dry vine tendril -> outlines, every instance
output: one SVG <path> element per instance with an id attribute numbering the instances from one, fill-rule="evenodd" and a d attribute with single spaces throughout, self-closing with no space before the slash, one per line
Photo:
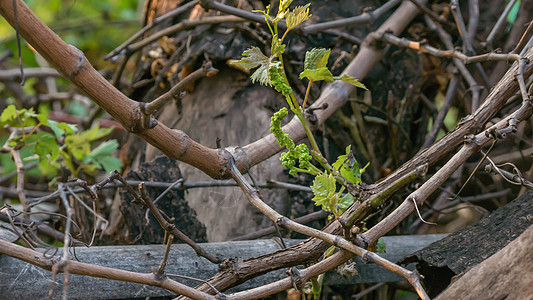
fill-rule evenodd
<path id="1" fill-rule="evenodd" d="M 289 31 L 293 29 L 311 17 L 309 13 L 309 4 L 288 10 L 292 0 L 281 0 L 278 11 L 274 18 L 270 16 L 270 4 L 265 11 L 253 11 L 263 13 L 272 36 L 270 57 L 264 55 L 258 47 L 251 47 L 243 52 L 243 57 L 233 64 L 249 69 L 257 68 L 251 75 L 252 82 L 258 82 L 263 85 L 271 86 L 284 96 L 292 112 L 297 116 L 304 128 L 312 148 L 311 153 L 305 144 L 296 145 L 292 139 L 281 129 L 281 120 L 289 114 L 287 108 L 283 108 L 274 114 L 271 120 L 270 131 L 276 138 L 280 146 L 286 147 L 288 151 L 281 154 L 282 165 L 288 169 L 290 174 L 294 176 L 299 172 L 313 174 L 315 178 L 311 187 L 314 194 L 313 201 L 325 211 L 331 211 L 337 218 L 354 202 L 354 196 L 349 193 L 343 194 L 347 182 L 357 185 L 361 183 L 361 175 L 368 165 L 361 169 L 351 150 L 351 146 L 346 147 L 346 154 L 339 156 L 334 164 L 330 165 L 322 155 L 307 121 L 304 112 L 309 96 L 310 88 L 314 82 L 323 80 L 329 82 L 340 80 L 366 90 L 366 86 L 350 75 L 334 76 L 327 67 L 328 61 L 331 49 L 315 48 L 306 52 L 303 71 L 299 75 L 300 79 L 306 78 L 309 80 L 304 100 L 302 106 L 298 103 L 286 75 L 283 60 L 283 56 L 286 46 L 283 42 Z M 312 283 L 313 287 L 309 292 L 315 295 L 315 299 L 320 293 L 320 280 L 313 279 Z M 280 39 L 278 32 L 278 23 L 285 18 L 287 28 Z M 312 157 L 321 164 L 325 170 L 321 170 L 311 163 Z M 337 183 L 342 185 L 337 192 Z M 333 253 L 332 248 L 329 254 Z"/>

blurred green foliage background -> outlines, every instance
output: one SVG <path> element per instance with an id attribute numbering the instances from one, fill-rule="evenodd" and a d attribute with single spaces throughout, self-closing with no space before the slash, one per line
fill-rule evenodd
<path id="1" fill-rule="evenodd" d="M 109 67 L 108 63 L 101 59 L 104 55 L 119 45 L 131 35 L 141 28 L 141 20 L 143 1 L 135 0 L 25 0 L 26 3 L 34 12 L 42 20 L 66 42 L 75 46 L 83 51 L 91 63 L 98 69 Z M 8 64 L 16 66 L 18 61 L 15 34 L 15 30 L 0 16 L 0 54 L 9 48 L 14 54 Z M 22 54 L 24 67 L 38 67 L 33 53 L 26 43 L 22 40 Z"/>

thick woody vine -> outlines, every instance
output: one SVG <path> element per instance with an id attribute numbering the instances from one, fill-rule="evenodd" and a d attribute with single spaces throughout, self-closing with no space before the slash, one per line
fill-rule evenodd
<path id="1" fill-rule="evenodd" d="M 109 186 L 115 179 L 123 187 L 152 212 L 167 233 L 187 241 L 146 195 L 143 183 L 128 182 L 114 172 L 100 184 L 90 187 L 82 182 L 60 184 L 57 193 L 40 199 L 25 199 L 24 170 L 18 152 L 41 125 L 52 128 L 55 135 L 47 136 L 48 143 L 42 151 L 42 160 L 61 153 L 52 143 L 52 139 L 75 134 L 75 130 L 66 125 L 50 123 L 32 111 L 9 109 L 1 121 L 12 127 L 12 139 L 1 150 L 11 153 L 17 165 L 17 191 L 24 207 L 21 219 L 10 207 L 6 216 L 15 227 L 15 220 L 23 225 L 34 204 L 53 198 L 60 198 L 67 212 L 67 229 L 61 238 L 65 246 L 61 260 L 47 258 L 36 252 L 2 241 L 1 252 L 53 271 L 110 278 L 158 286 L 192 298 L 213 299 L 211 294 L 232 299 L 246 299 L 264 296 L 309 281 L 316 282 L 316 276 L 345 262 L 355 255 L 361 256 L 367 262 L 374 262 L 407 278 L 422 298 L 427 298 L 417 275 L 381 258 L 367 249 L 414 211 L 470 157 L 491 141 L 496 141 L 515 131 L 517 124 L 531 116 L 530 94 L 527 90 L 528 78 L 533 71 L 531 49 L 524 49 L 526 38 L 531 32 L 531 23 L 516 47 L 509 54 L 489 53 L 478 55 L 472 52 L 471 41 L 476 26 L 466 28 L 456 1 L 452 1 L 452 11 L 456 25 L 430 13 L 429 9 L 417 1 L 404 2 L 382 26 L 364 40 L 357 55 L 341 76 L 333 76 L 326 66 L 329 55 L 328 49 L 314 49 L 307 52 L 301 77 L 309 80 L 307 91 L 302 103 L 298 103 L 287 78 L 283 62 L 284 40 L 289 31 L 299 34 L 320 31 L 335 35 L 340 34 L 332 28 L 360 22 L 371 22 L 377 17 L 397 5 L 400 1 L 390 1 L 373 12 L 341 22 L 336 21 L 320 24 L 300 25 L 310 17 L 308 5 L 289 10 L 290 1 L 282 1 L 275 17 L 267 10 L 260 13 L 252 13 L 212 1 L 199 1 L 202 6 L 234 15 L 183 24 L 172 28 L 174 32 L 202 24 L 251 21 L 265 23 L 272 35 L 270 56 L 264 55 L 259 48 L 248 49 L 238 64 L 247 68 L 257 68 L 251 80 L 272 86 L 286 97 L 288 107 L 296 117 L 285 126 L 281 127 L 281 119 L 289 114 L 286 108 L 273 115 L 271 127 L 272 134 L 249 145 L 225 149 L 210 149 L 195 142 L 184 133 L 169 129 L 151 116 L 166 101 L 176 96 L 188 82 L 217 73 L 208 63 L 175 86 L 167 93 L 145 106 L 128 98 L 98 74 L 79 51 L 60 40 L 20 1 L 14 1 L 17 13 L 9 0 L 0 4 L 0 12 L 30 44 L 90 98 L 107 111 L 127 129 L 137 134 L 172 158 L 191 164 L 215 178 L 233 178 L 251 203 L 278 225 L 314 237 L 293 249 L 303 251 L 287 263 L 284 250 L 223 269 L 213 278 L 194 289 L 177 283 L 164 275 L 168 246 L 164 261 L 154 273 L 143 274 L 78 263 L 69 258 L 67 246 L 82 243 L 70 237 L 72 214 L 66 196 L 86 192 L 93 196 L 95 190 Z M 371 67 L 382 57 L 384 44 L 392 44 L 440 57 L 449 57 L 472 90 L 472 114 L 464 118 L 453 131 L 421 151 L 382 181 L 371 185 L 360 185 L 360 176 L 363 171 L 353 157 L 350 148 L 331 165 L 325 160 L 315 140 L 308 117 L 322 123 L 345 102 L 348 95 L 356 86 L 365 87 L 352 77 L 363 78 Z M 249 168 L 278 152 L 282 147 L 288 150 L 282 157 L 282 162 L 293 174 L 300 172 L 312 174 L 315 178 L 312 188 L 316 204 L 333 213 L 332 222 L 321 231 L 294 222 L 278 213 L 265 204 L 257 187 L 249 184 L 242 176 Z M 417 178 L 422 178 L 430 167 L 461 144 L 462 148 L 422 185 L 408 196 L 396 210 L 364 233 L 361 223 L 398 189 Z M 220 292 L 242 281 L 288 265 L 294 266 L 320 257 L 332 244 L 340 251 L 325 256 L 320 262 L 301 270 L 291 269 L 291 277 L 251 290 L 225 296 Z M 478 85 L 463 64 L 475 63 L 476 73 L 485 74 L 480 61 L 503 60 L 515 63 L 484 100 L 479 99 L 483 85 Z M 449 49 L 441 50 L 426 44 L 399 38 L 399 33 L 420 10 L 427 14 L 425 22 L 436 31 Z M 130 54 L 171 31 L 165 31 L 150 40 L 142 40 L 131 45 L 142 33 L 107 56 L 116 60 L 124 55 L 123 64 Z M 522 97 L 522 106 L 485 130 L 485 125 L 511 97 Z M 467 51 L 460 52 L 447 42 L 449 37 L 434 21 L 459 30 Z M 491 162 L 490 169 L 514 183 L 528 187 L 532 186 L 513 165 L 514 175 Z M 310 86 L 321 80 L 333 82 L 323 90 L 320 98 L 308 107 Z M 192 242 L 187 242 L 197 253 L 216 263 L 221 260 L 211 256 Z M 304 136 L 310 140 L 311 152 L 304 143 L 296 145 Z M 42 227 L 40 231 L 59 236 L 50 228 Z M 178 9 L 174 15 L 191 8 L 191 4 Z M 486 40 L 489 45 L 493 42 L 493 34 Z M 311 163 L 312 157 L 324 170 Z M 36 244 L 23 236 L 28 245 Z M 33 126 L 34 131 L 18 127 Z M 176 183 L 172 188 L 186 188 Z M 95 165 L 101 157 L 94 157 Z M 167 246 L 173 238 L 166 238 Z M 21 126 L 15 122 L 25 120 Z M 139 186 L 138 193 L 132 186 Z"/>

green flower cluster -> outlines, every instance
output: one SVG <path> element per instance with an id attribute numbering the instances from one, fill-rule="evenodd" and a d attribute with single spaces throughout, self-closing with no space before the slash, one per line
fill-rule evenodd
<path id="1" fill-rule="evenodd" d="M 284 78 L 282 74 L 282 69 L 276 66 L 271 66 L 269 70 L 269 77 L 273 86 L 275 90 L 281 93 L 285 96 L 289 96 L 292 92 L 292 88 L 286 84 Z"/>
<path id="2" fill-rule="evenodd" d="M 270 130 L 276 138 L 281 147 L 285 147 L 289 150 L 281 155 L 281 161 L 283 166 L 290 170 L 289 173 L 294 176 L 295 176 L 297 172 L 310 172 L 311 164 L 311 157 L 307 145 L 303 144 L 295 145 L 294 141 L 290 139 L 288 134 L 284 133 L 281 127 L 281 120 L 288 115 L 288 111 L 285 107 L 275 113 L 271 120 Z M 299 161 L 299 168 L 295 167 L 297 158 Z"/>

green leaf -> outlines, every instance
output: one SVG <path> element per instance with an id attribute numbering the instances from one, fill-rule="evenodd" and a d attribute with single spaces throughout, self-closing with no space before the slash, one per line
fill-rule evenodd
<path id="1" fill-rule="evenodd" d="M 325 172 L 316 176 L 311 187 L 314 195 L 313 200 L 317 206 L 321 205 L 324 210 L 329 210 L 329 202 L 331 198 L 335 195 L 336 187 L 336 181 L 332 174 L 328 174 Z"/>
<path id="2" fill-rule="evenodd" d="M 287 13 L 287 10 L 289 6 L 292 2 L 294 0 L 280 0 L 278 12 L 274 21 L 274 22 L 278 22 L 280 20 L 284 18 Z"/>
<path id="3" fill-rule="evenodd" d="M 271 50 L 271 56 L 270 60 L 271 60 L 276 57 L 278 57 L 283 54 L 285 50 L 285 46 L 278 37 L 278 36 L 279 35 L 275 34 L 272 39 Z"/>
<path id="4" fill-rule="evenodd" d="M 60 137 L 64 135 L 65 133 L 65 131 L 59 127 L 58 126 L 59 123 L 55 121 L 51 120 L 47 120 L 48 124 L 48 125 L 52 130 L 56 136 L 56 137 Z"/>
<path id="5" fill-rule="evenodd" d="M 299 6 L 297 7 L 291 12 L 286 15 L 286 22 L 288 29 L 288 30 L 292 30 L 300 24 L 309 19 L 312 15 L 309 14 L 309 8 L 310 4 L 308 4 L 304 6 Z"/>
<path id="6" fill-rule="evenodd" d="M 259 67 L 250 77 L 254 84 L 257 80 L 260 84 L 265 85 L 271 85 L 268 72 L 268 64 L 264 64 Z"/>
<path id="7" fill-rule="evenodd" d="M 88 130 L 80 133 L 80 137 L 84 140 L 90 141 L 94 141 L 106 136 L 112 132 L 114 128 L 100 128 L 98 124 L 95 125 Z"/>
<path id="8" fill-rule="evenodd" d="M 92 150 L 90 156 L 94 158 L 110 155 L 114 152 L 115 152 L 118 147 L 118 142 L 114 139 L 110 140 L 102 142 L 102 143 Z"/>
<path id="9" fill-rule="evenodd" d="M 62 123 L 57 124 L 57 127 L 62 130 L 67 134 L 72 134 L 78 131 L 78 129 L 76 125 L 74 124 L 68 124 L 64 122 L 60 122 Z M 112 132 L 112 128 L 110 128 L 111 130 Z"/>
<path id="10" fill-rule="evenodd" d="M 312 81 L 317 81 L 324 80 L 330 82 L 334 81 L 334 78 L 330 71 L 327 68 L 327 64 L 331 50 L 322 48 L 314 48 L 306 53 L 304 64 L 304 71 L 299 74 L 300 79 L 305 77 Z"/>
<path id="11" fill-rule="evenodd" d="M 252 82 L 258 81 L 260 83 L 264 85 L 271 85 L 271 83 L 268 72 L 270 67 L 271 62 L 269 57 L 265 56 L 258 47 L 253 46 L 243 52 L 243 57 L 239 61 L 232 63 L 248 69 L 259 67 L 251 76 Z"/>
<path id="12" fill-rule="evenodd" d="M 364 84 L 358 81 L 358 80 L 351 76 L 345 74 L 341 76 L 334 76 L 333 78 L 336 80 L 340 80 L 346 82 L 355 86 L 363 89 L 368 90 Z"/>
<path id="13" fill-rule="evenodd" d="M 97 158 L 97 160 L 102 167 L 103 165 L 104 170 L 108 173 L 112 172 L 112 171 L 116 170 L 120 171 L 122 166 L 119 158 L 112 156 L 103 156 L 105 157 L 101 157 Z"/>
<path id="14" fill-rule="evenodd" d="M 323 68 L 313 69 L 308 69 L 304 70 L 299 76 L 301 80 L 303 78 L 305 77 L 309 79 L 309 80 L 316 81 L 324 80 L 328 82 L 333 82 L 334 78 L 330 71 L 325 67 L 321 67 Z"/>
<path id="15" fill-rule="evenodd" d="M 258 47 L 252 46 L 252 47 L 248 49 L 243 52 L 241 60 L 232 63 L 243 67 L 249 69 L 255 68 L 269 61 L 268 57 L 264 55 Z"/>
<path id="16" fill-rule="evenodd" d="M 17 110 L 15 106 L 13 105 L 9 105 L 8 107 L 4 109 L 4 110 L 0 116 L 0 122 L 6 122 L 13 119 L 17 117 Z"/>
<path id="17" fill-rule="evenodd" d="M 385 253 L 386 249 L 386 245 L 383 239 L 384 238 L 379 238 L 376 245 L 376 252 L 381 253 Z"/>
<path id="18" fill-rule="evenodd" d="M 327 67 L 327 64 L 331 51 L 330 49 L 320 48 L 314 48 L 311 50 L 306 52 L 304 64 L 304 70 L 311 69 L 316 69 L 324 67 Z"/>
<path id="19" fill-rule="evenodd" d="M 339 171 L 341 175 L 347 180 L 353 183 L 357 184 L 361 183 L 361 175 L 365 170 L 368 164 L 362 169 L 359 168 L 359 165 L 355 158 L 351 152 L 351 144 L 346 149 L 346 154 L 339 156 L 336 162 L 332 164 L 333 168 Z"/>
<path id="20" fill-rule="evenodd" d="M 341 214 L 352 205 L 354 201 L 354 197 L 349 193 L 347 193 L 341 198 L 340 199 L 337 204 L 338 213 Z"/>

